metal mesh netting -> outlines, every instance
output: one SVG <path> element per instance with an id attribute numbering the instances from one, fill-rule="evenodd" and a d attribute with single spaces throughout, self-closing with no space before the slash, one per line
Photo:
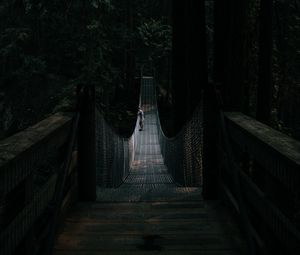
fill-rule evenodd
<path id="1" fill-rule="evenodd" d="M 202 162 L 203 148 L 203 108 L 201 103 L 196 108 L 191 118 L 176 136 L 171 138 L 166 137 L 161 127 L 158 111 L 157 113 L 157 118 L 159 141 L 164 160 L 169 172 L 173 177 L 175 181 L 181 185 L 189 187 L 195 187 L 202 186 L 203 182 L 203 166 Z"/>
<path id="2" fill-rule="evenodd" d="M 203 182 L 202 175 L 202 130 L 202 123 L 201 119 L 202 117 L 200 107 L 195 110 L 195 112 L 192 119 L 186 124 L 181 132 L 176 136 L 172 138 L 166 137 L 160 127 L 159 140 L 164 161 L 167 166 L 169 171 L 173 177 L 175 181 L 182 185 L 187 186 L 201 186 Z"/>
<path id="3" fill-rule="evenodd" d="M 135 130 L 130 138 L 121 138 L 106 121 L 101 113 L 96 108 L 96 135 L 97 139 L 96 143 L 97 159 L 96 165 L 97 175 L 97 185 L 101 187 L 117 187 L 122 184 L 128 175 L 133 165 L 134 161 L 138 162 L 147 159 L 147 162 L 157 163 L 157 152 L 161 153 L 169 172 L 177 183 L 184 186 L 194 187 L 202 185 L 202 136 L 203 132 L 202 123 L 202 107 L 198 106 L 191 119 L 177 136 L 173 138 L 167 138 L 164 134 L 161 128 L 157 109 L 155 85 L 153 77 L 143 77 L 141 84 L 141 90 L 140 103 L 143 102 L 143 109 L 145 113 L 145 118 L 152 118 L 147 120 L 148 126 L 152 131 L 145 136 L 138 130 L 139 126 L 137 120 Z M 151 146 L 146 146 L 145 142 L 154 144 Z"/>
<path id="4" fill-rule="evenodd" d="M 118 135 L 109 124 L 105 121 L 104 117 L 97 108 L 96 110 L 96 151 L 97 155 L 96 170 L 96 182 L 98 186 L 105 187 L 117 187 L 123 183 L 129 173 L 130 168 L 134 158 L 135 144 L 137 133 L 137 126 L 133 134 L 130 138 L 124 138 Z"/>

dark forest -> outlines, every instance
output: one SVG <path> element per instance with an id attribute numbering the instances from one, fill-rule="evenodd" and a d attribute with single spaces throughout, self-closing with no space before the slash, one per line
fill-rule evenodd
<path id="1" fill-rule="evenodd" d="M 206 255 L 300 255 L 300 0 L 40 0 L 1 0 L 0 8 L 0 255 L 94 255 L 103 254 L 142 255 L 146 254 L 179 255 L 201 254 Z"/>
<path id="2" fill-rule="evenodd" d="M 19 131 L 56 112 L 71 110 L 75 87 L 79 84 L 90 84 L 96 86 L 98 103 L 111 121 L 124 133 L 128 124 L 134 120 L 136 105 L 132 99 L 136 94 L 134 79 L 142 70 L 154 72 L 159 82 L 160 98 L 166 117 L 172 119 L 168 109 L 172 107 L 172 43 L 172 1 L 151 0 L 147 1 L 104 1 L 100 0 L 86 1 L 30 1 L 17 0 L 2 2 L 0 6 L 1 29 L 0 46 L 1 76 L 0 85 L 0 137 L 4 138 Z M 206 27 L 209 77 L 211 81 L 224 82 L 224 88 L 230 95 L 238 97 L 229 99 L 235 101 L 234 105 L 241 111 L 267 123 L 277 129 L 299 139 L 299 124 L 300 94 L 299 90 L 300 50 L 300 21 L 299 0 L 274 0 L 271 6 L 265 6 L 258 0 L 248 0 L 241 6 L 230 6 L 230 1 L 214 5 L 214 1 L 206 1 Z M 178 19 L 183 28 L 190 27 L 191 31 L 184 31 L 192 34 L 193 24 L 182 24 L 186 21 Z M 214 52 L 223 52 L 224 59 L 214 59 Z M 186 37 L 187 42 L 177 42 L 188 50 L 191 46 Z M 230 91 L 226 89 L 226 83 L 237 83 Z M 174 10 L 174 15 L 183 18 L 182 10 Z M 180 67 L 182 76 L 190 76 L 189 72 Z M 188 87 L 186 78 L 181 85 L 183 91 Z M 214 17 L 214 9 L 221 12 L 222 16 Z M 200 60 L 193 59 L 191 63 L 196 67 Z M 221 30 L 218 35 L 214 38 L 214 30 Z M 239 17 L 234 15 L 235 10 L 240 13 Z M 170 135 L 174 132 L 169 124 Z M 194 67 L 185 67 L 191 71 Z M 188 94 L 186 101 L 191 101 Z"/>

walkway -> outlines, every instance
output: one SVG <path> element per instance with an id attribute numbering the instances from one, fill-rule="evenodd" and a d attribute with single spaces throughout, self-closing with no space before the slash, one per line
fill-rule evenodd
<path id="1" fill-rule="evenodd" d="M 201 188 L 185 187 L 179 187 L 173 182 L 172 178 L 168 172 L 163 160 L 158 139 L 158 125 L 155 90 L 153 83 L 153 79 L 144 77 L 141 90 L 141 107 L 143 110 L 145 115 L 144 130 L 139 132 L 137 136 L 137 145 L 135 151 L 134 161 L 129 175 L 123 184 L 117 189 L 98 189 L 98 201 L 105 202 L 123 202 L 160 201 L 169 201 L 173 199 L 178 200 L 190 200 L 192 199 L 201 200 Z M 140 127 L 136 127 L 137 131 Z"/>
<path id="2" fill-rule="evenodd" d="M 145 129 L 139 133 L 135 157 L 131 171 L 124 183 L 117 189 L 98 190 L 98 203 L 79 203 L 68 217 L 56 244 L 55 255 L 134 254 L 198 254 L 209 255 L 217 254 L 221 255 L 244 254 L 243 250 L 245 246 L 243 241 L 239 238 L 240 234 L 238 229 L 230 215 L 222 205 L 218 202 L 203 201 L 201 197 L 201 189 L 193 187 L 178 187 L 168 173 L 161 154 L 158 137 L 155 95 L 152 83 L 145 79 L 142 85 L 141 97 L 142 107 L 145 113 Z"/>

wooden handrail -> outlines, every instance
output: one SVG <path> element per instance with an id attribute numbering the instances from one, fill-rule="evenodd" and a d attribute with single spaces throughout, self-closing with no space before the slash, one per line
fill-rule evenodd
<path id="1" fill-rule="evenodd" d="M 61 151 L 67 140 L 73 117 L 69 114 L 57 113 L 31 127 L 0 142 L 0 187 L 1 191 L 0 206 L 0 251 L 1 255 L 11 254 L 23 240 L 26 237 L 30 237 L 33 232 L 34 225 L 45 210 L 52 199 L 61 162 Z M 40 176 L 41 169 L 45 170 L 44 176 Z"/>
<path id="2" fill-rule="evenodd" d="M 300 210 L 300 142 L 249 117 L 240 113 L 226 113 L 227 125 L 230 131 L 231 140 L 239 151 L 242 151 L 248 155 L 251 167 L 251 169 L 248 169 L 248 174 L 255 179 L 255 175 L 259 170 L 261 175 L 265 171 L 265 178 L 272 178 L 274 182 L 278 183 L 277 188 L 282 188 L 289 196 L 293 197 L 293 201 L 289 201 L 290 205 L 286 204 L 282 210 L 291 217 Z M 271 187 L 262 186 L 266 183 L 260 183 L 260 188 L 267 192 L 269 197 L 277 198 L 272 194 L 273 190 L 266 190 Z M 285 202 L 288 202 L 289 198 L 285 197 Z M 258 167 L 261 169 L 254 169 Z"/>
<path id="3" fill-rule="evenodd" d="M 49 223 L 50 227 L 48 235 L 47 242 L 45 249 L 45 253 L 51 255 L 52 253 L 55 239 L 55 235 L 58 227 L 60 212 L 61 214 L 61 209 L 64 198 L 64 192 L 67 179 L 70 167 L 72 163 L 73 153 L 77 142 L 77 138 L 82 108 L 86 106 L 84 104 L 86 100 L 90 99 L 85 97 L 89 94 L 85 92 L 90 88 L 86 86 L 81 86 L 83 87 L 78 88 L 77 95 L 77 110 L 75 116 L 74 116 L 70 134 L 69 135 L 63 166 L 58 179 L 55 190 L 54 195 L 52 202 L 52 216 Z"/>
<path id="4" fill-rule="evenodd" d="M 300 210 L 300 143 L 292 138 L 241 113 L 235 112 L 225 113 L 226 125 L 230 142 L 233 149 L 235 163 L 238 167 L 239 175 L 239 179 L 242 189 L 240 191 L 247 209 L 250 218 L 252 233 L 256 238 L 257 242 L 263 242 L 267 250 L 277 249 L 286 254 L 300 254 L 300 232 L 296 225 L 296 218 Z M 221 185 L 226 192 L 223 192 L 232 200 L 236 200 L 237 195 L 234 190 L 231 178 L 231 169 L 222 168 L 221 177 Z M 224 162 L 228 156 L 225 150 L 221 148 L 220 150 L 223 155 L 220 156 Z"/>

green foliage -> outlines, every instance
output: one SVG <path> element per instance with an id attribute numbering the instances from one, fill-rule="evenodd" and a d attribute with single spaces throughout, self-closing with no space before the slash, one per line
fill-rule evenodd
<path id="1" fill-rule="evenodd" d="M 58 108 L 55 106 L 61 102 L 67 102 L 72 94 L 73 87 L 79 84 L 110 84 L 115 74 L 111 62 L 111 55 L 113 48 L 109 40 L 111 35 L 108 28 L 112 12 L 114 8 L 111 0 L 91 0 L 87 1 L 73 0 L 62 1 L 56 0 L 16 0 L 14 1 L 5 1 L 0 4 L 1 21 L 0 46 L 0 92 L 5 96 L 0 100 L 5 100 L 4 104 L 9 106 L 0 110 L 0 116 L 6 116 L 7 108 L 12 109 L 12 114 L 18 123 L 13 128 L 9 133 L 17 131 L 37 121 Z M 0 122 L 6 121 L 0 117 Z"/>
<path id="2" fill-rule="evenodd" d="M 162 58 L 170 55 L 172 47 L 172 35 L 171 26 L 164 24 L 162 19 L 157 20 L 153 19 L 149 19 L 149 20 L 142 23 L 138 28 L 139 35 L 142 41 L 144 46 L 141 51 L 148 53 L 146 55 L 146 59 L 151 61 L 152 60 L 157 61 Z"/>
<path id="3" fill-rule="evenodd" d="M 12 0 L 14 1 L 5 0 L 0 3 L 0 91 L 1 96 L 0 105 L 6 105 L 0 108 L 0 133 L 2 122 L 9 122 L 6 126 L 11 130 L 7 133 L 15 132 L 41 119 L 49 113 L 62 109 L 69 109 L 67 105 L 73 95 L 74 87 L 79 84 L 95 85 L 100 105 L 110 113 L 110 105 L 116 104 L 117 100 L 125 100 L 119 103 L 120 107 L 124 109 L 123 105 L 131 105 L 132 100 L 133 78 L 137 62 L 146 63 L 150 57 L 156 61 L 170 51 L 170 29 L 159 20 L 160 14 L 160 0 L 143 1 L 135 0 L 130 1 L 118 0 Z M 4 116 L 14 116 L 7 121 Z M 149 29 L 148 34 L 139 35 Z M 145 55 L 143 51 L 148 51 Z M 121 99 L 118 95 L 123 95 Z M 12 112 L 7 114 L 7 110 Z"/>
<path id="4" fill-rule="evenodd" d="M 274 7 L 275 11 L 274 16 L 274 27 L 273 31 L 274 35 L 273 46 L 273 71 L 274 93 L 274 125 L 279 129 L 300 139 L 300 120 L 298 116 L 300 116 L 300 72 L 299 74 L 300 66 L 300 5 L 299 1 L 294 1 L 288 0 L 284 1 L 274 0 Z"/>

